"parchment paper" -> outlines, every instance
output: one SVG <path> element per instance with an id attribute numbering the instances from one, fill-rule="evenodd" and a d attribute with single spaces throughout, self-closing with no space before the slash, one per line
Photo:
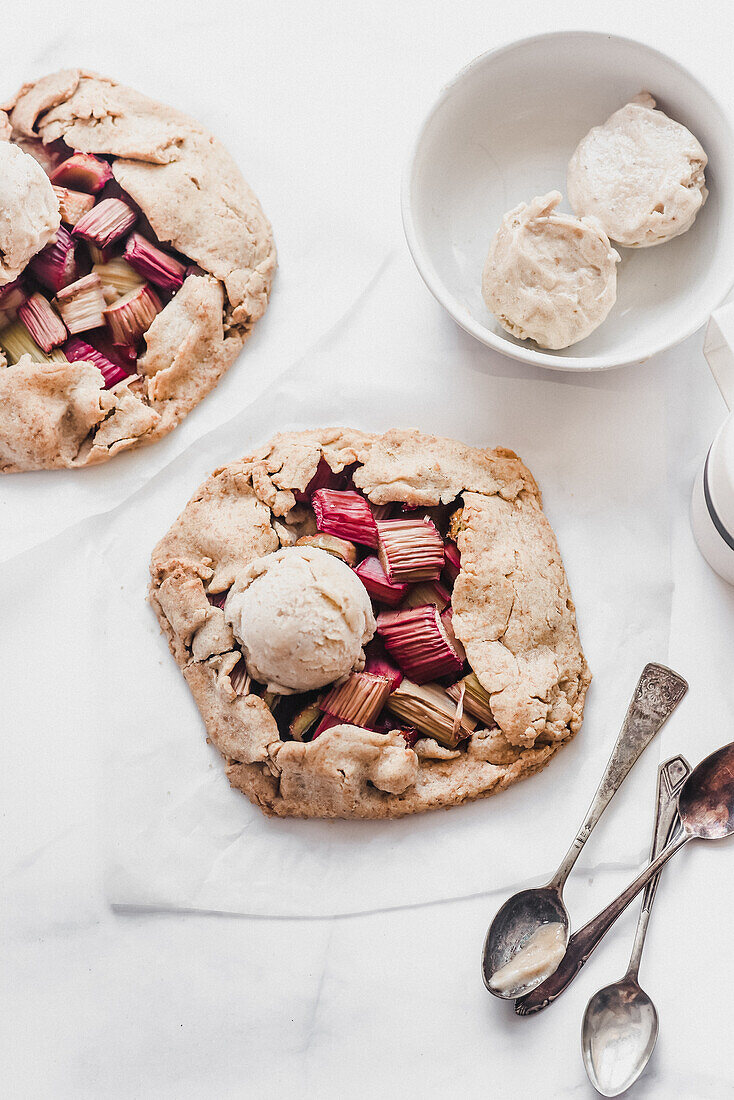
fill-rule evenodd
<path id="1" fill-rule="evenodd" d="M 582 819 L 620 727 L 630 694 L 646 660 L 667 660 L 670 599 L 669 540 L 662 421 L 649 374 L 628 374 L 623 387 L 613 380 L 543 373 L 533 380 L 493 376 L 484 353 L 430 309 L 424 314 L 435 327 L 430 352 L 416 362 L 407 321 L 401 314 L 401 287 L 410 274 L 404 257 L 387 261 L 351 313 L 301 361 L 235 417 L 179 456 L 114 511 L 97 521 L 93 536 L 100 567 L 93 621 L 101 627 L 96 645 L 104 751 L 100 786 L 108 900 L 119 906 L 208 910 L 250 914 L 319 916 L 401 906 L 508 889 L 554 870 Z M 269 820 L 227 783 L 218 753 L 207 744 L 197 709 L 145 602 L 149 552 L 209 471 L 266 440 L 278 429 L 349 423 L 370 431 L 410 425 L 477 444 L 510 446 L 528 463 L 544 491 L 546 510 L 557 533 L 578 611 L 581 636 L 594 676 L 582 732 L 540 775 L 476 804 L 384 823 Z M 598 867 L 600 846 L 614 862 L 633 864 L 646 848 L 658 753 L 653 745 L 634 771 L 585 852 Z"/>

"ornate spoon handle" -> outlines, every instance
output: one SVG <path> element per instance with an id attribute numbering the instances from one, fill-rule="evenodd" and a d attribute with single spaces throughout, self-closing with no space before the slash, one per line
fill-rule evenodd
<path id="1" fill-rule="evenodd" d="M 643 670 L 628 709 L 623 725 L 597 790 L 581 827 L 555 875 L 549 885 L 561 890 L 584 845 L 604 810 L 641 754 L 675 709 L 688 690 L 688 683 L 673 671 L 657 663 L 648 663 Z"/>
<path id="2" fill-rule="evenodd" d="M 650 856 L 650 860 L 654 859 L 666 845 L 676 834 L 680 827 L 680 821 L 677 810 L 677 800 L 678 792 L 692 770 L 685 758 L 679 755 L 668 760 L 661 765 L 658 772 L 658 809 Z M 651 911 L 660 879 L 660 872 L 653 877 L 645 888 L 627 975 L 637 977 Z"/>

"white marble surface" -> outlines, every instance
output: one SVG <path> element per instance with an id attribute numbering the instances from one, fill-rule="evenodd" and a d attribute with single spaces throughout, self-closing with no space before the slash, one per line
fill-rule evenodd
<path id="1" fill-rule="evenodd" d="M 520 378 L 541 383 L 547 377 L 481 350 L 442 316 L 407 262 L 399 221 L 398 186 L 409 138 L 441 83 L 483 48 L 541 30 L 578 26 L 631 34 L 672 53 L 706 78 L 716 93 L 734 100 L 730 45 L 734 21 L 728 0 L 544 4 L 469 0 L 443 8 L 427 2 L 192 3 L 53 4 L 4 0 L 2 85 L 8 92 L 28 76 L 77 62 L 112 73 L 201 117 L 230 144 L 274 223 L 282 263 L 272 307 L 238 366 L 177 432 L 153 450 L 105 468 L 101 477 L 8 478 L 0 487 L 0 546 L 4 581 L 28 585 L 28 601 L 7 601 L 0 609 L 3 666 L 0 786 L 0 960 L 0 1089 L 10 1098 L 337 1096 L 591 1097 L 579 1056 L 579 1022 L 588 995 L 623 972 L 636 914 L 629 913 L 573 987 L 549 1013 L 521 1022 L 485 993 L 478 976 L 479 945 L 504 884 L 492 879 L 492 851 L 487 852 L 487 893 L 445 902 L 329 919 L 249 918 L 188 913 L 111 911 L 105 900 L 102 834 L 109 805 L 105 699 L 89 694 L 85 676 L 100 634 L 114 638 L 115 621 L 91 612 L 100 607 L 94 563 L 102 549 L 85 539 L 88 518 L 130 499 L 147 478 L 274 386 L 274 377 L 300 364 L 332 329 L 351 342 L 361 371 L 375 342 L 357 304 L 396 265 L 405 272 L 401 298 L 415 353 L 401 368 L 420 390 L 421 365 L 435 349 L 482 379 Z M 668 527 L 671 608 L 668 662 L 690 679 L 690 696 L 662 739 L 663 752 L 683 751 L 693 762 L 731 737 L 734 593 L 710 573 L 693 546 L 686 515 L 692 478 L 725 411 L 701 356 L 702 335 L 645 367 L 644 400 L 663 409 L 669 476 L 651 503 Z M 661 883 L 641 979 L 660 1008 L 660 1043 L 635 1097 L 708 1099 L 734 1095 L 730 1048 L 732 852 L 724 848 L 687 848 Z M 586 869 L 569 881 L 568 905 L 581 922 L 624 884 L 647 837 L 629 836 L 624 852 L 612 809 L 589 845 Z M 635 391 L 639 380 L 633 370 L 581 380 L 596 394 Z M 108 674 L 116 699 L 123 684 L 135 691 L 135 652 L 122 652 Z M 28 562 L 56 537 L 57 568 L 29 575 Z M 322 394 L 328 412 L 339 408 L 339 393 Z M 192 488 L 201 472 L 192 458 Z M 263 438 L 280 425 L 262 424 Z"/>

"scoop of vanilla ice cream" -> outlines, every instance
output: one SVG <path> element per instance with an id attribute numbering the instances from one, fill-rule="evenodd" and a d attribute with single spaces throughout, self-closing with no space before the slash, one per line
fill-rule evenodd
<path id="1" fill-rule="evenodd" d="M 8 141 L 0 141 L 0 286 L 15 280 L 32 258 L 54 238 L 60 224 L 59 204 L 49 179 L 35 159 Z"/>
<path id="2" fill-rule="evenodd" d="M 226 600 L 225 615 L 242 647 L 249 675 L 275 693 L 288 694 L 319 688 L 348 675 L 352 670 L 363 666 L 363 646 L 373 637 L 376 625 L 369 597 L 360 580 L 343 561 L 321 549 L 309 547 L 289 547 L 255 560 L 239 572 Z"/>
<path id="3" fill-rule="evenodd" d="M 705 184 L 706 153 L 696 138 L 687 128 L 656 109 L 655 101 L 648 93 L 642 93 L 609 117 L 604 124 L 593 128 L 581 141 L 570 160 L 567 175 L 568 200 L 577 215 L 597 217 L 612 240 L 628 247 L 647 247 L 667 241 L 687 231 L 692 225 L 708 194 Z"/>
<path id="4" fill-rule="evenodd" d="M 620 259 L 600 224 L 594 220 L 553 212 L 563 196 L 555 191 L 518 206 L 507 213 L 490 247 L 482 276 L 482 292 L 486 305 L 505 329 L 519 339 L 531 339 L 544 348 L 561 349 L 584 339 L 605 319 L 616 299 L 616 264 Z"/>

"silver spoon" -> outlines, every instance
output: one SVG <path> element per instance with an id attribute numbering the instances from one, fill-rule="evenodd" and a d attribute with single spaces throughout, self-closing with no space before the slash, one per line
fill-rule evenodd
<path id="1" fill-rule="evenodd" d="M 719 749 L 697 765 L 681 787 L 678 798 L 678 811 L 682 827 L 673 837 L 666 846 L 622 893 L 576 934 L 584 933 L 587 942 L 595 946 L 633 899 L 661 869 L 667 861 L 687 843 L 694 838 L 713 840 L 734 835 L 734 742 Z M 575 968 L 567 975 L 557 991 L 547 996 L 545 989 L 551 986 L 564 965 L 565 959 L 548 981 L 517 1003 L 514 1009 L 518 1015 L 528 1015 L 545 1007 L 566 988 L 584 961 L 577 958 Z"/>
<path id="2" fill-rule="evenodd" d="M 565 990 L 581 969 L 611 926 L 612 921 L 605 922 L 596 917 L 572 934 L 568 942 L 566 953 L 556 970 L 544 981 L 533 990 L 515 1002 L 515 1013 L 522 1016 L 536 1013 L 548 1007 Z M 683 773 L 681 782 L 676 783 L 676 799 L 687 773 Z M 680 831 L 680 822 L 675 820 L 675 832 Z"/>
<path id="3" fill-rule="evenodd" d="M 514 895 L 501 907 L 490 926 L 485 939 L 482 958 L 482 974 L 485 986 L 496 997 L 514 999 L 536 988 L 549 975 L 547 971 L 513 988 L 500 991 L 490 984 L 493 976 L 517 954 L 543 924 L 557 923 L 561 924 L 567 944 L 569 932 L 569 916 L 562 897 L 563 887 L 584 845 L 607 805 L 641 754 L 672 713 L 689 688 L 686 681 L 665 666 L 650 662 L 644 668 L 631 701 L 621 730 L 585 820 L 555 875 L 545 886 L 524 890 Z"/>
<path id="4" fill-rule="evenodd" d="M 598 1092 L 607 1097 L 617 1096 L 628 1089 L 643 1072 L 652 1054 L 658 1036 L 658 1015 L 652 1000 L 639 984 L 638 978 L 640 962 L 652 906 L 660 876 L 659 872 L 648 883 L 644 893 L 628 970 L 622 979 L 599 990 L 589 1001 L 583 1019 L 581 1040 L 583 1060 L 589 1079 Z M 676 797 L 691 770 L 684 758 L 678 755 L 662 764 L 658 772 L 656 819 L 650 859 L 655 858 L 665 845 L 680 829 Z"/>

